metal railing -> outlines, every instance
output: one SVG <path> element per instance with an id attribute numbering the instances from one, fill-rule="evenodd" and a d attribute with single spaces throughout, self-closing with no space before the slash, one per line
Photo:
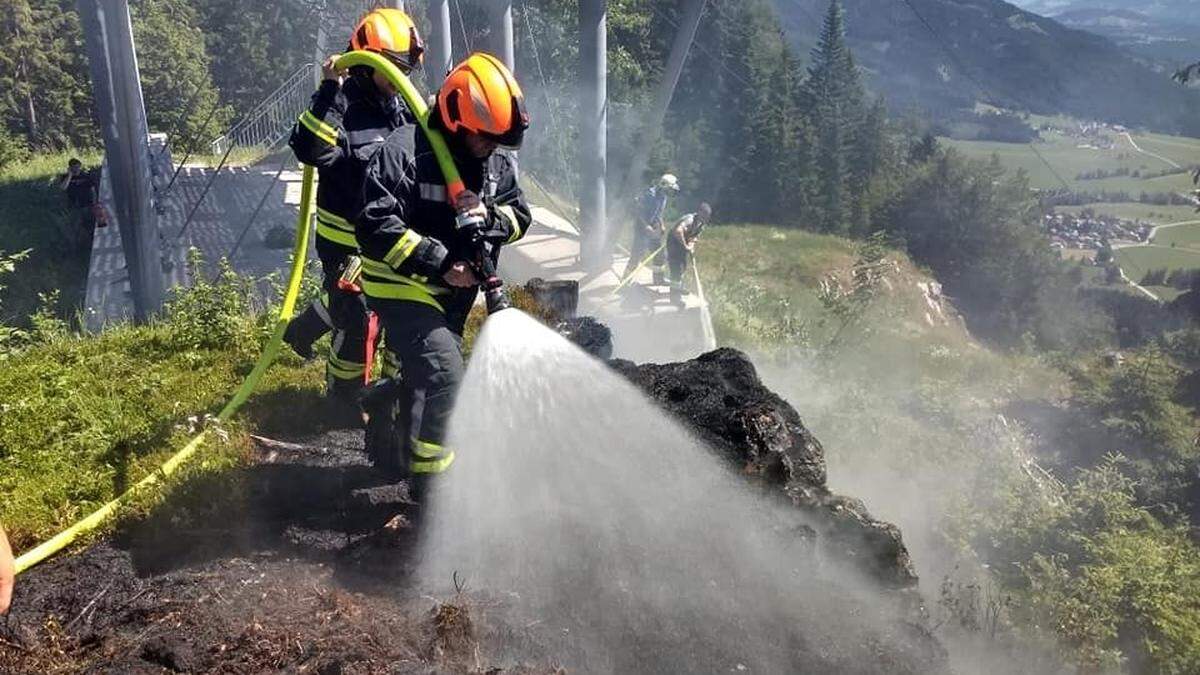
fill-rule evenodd
<path id="1" fill-rule="evenodd" d="M 260 147 L 270 149 L 288 136 L 297 118 L 307 106 L 312 94 L 316 66 L 308 62 L 287 78 L 284 83 L 273 92 L 249 114 L 236 124 L 224 135 L 211 142 L 212 154 L 219 156 L 234 148 Z"/>

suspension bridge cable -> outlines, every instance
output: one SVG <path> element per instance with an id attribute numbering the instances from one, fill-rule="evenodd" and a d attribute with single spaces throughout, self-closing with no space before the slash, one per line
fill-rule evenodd
<path id="1" fill-rule="evenodd" d="M 975 85 L 982 94 L 986 96 L 990 94 L 989 88 L 982 83 L 965 65 L 943 37 L 916 7 L 911 0 L 899 0 L 907 6 L 918 20 L 933 37 L 942 50 L 955 65 L 962 75 Z M 1032 140 L 1027 144 L 1032 151 L 1068 192 L 1071 191 L 1071 186 L 1066 180 L 1039 150 Z M 1012 99 L 1024 104 L 1032 111 L 1032 106 L 1028 106 L 1026 102 L 1021 101 L 1021 97 L 1012 97 Z"/>
<path id="2" fill-rule="evenodd" d="M 155 157 L 160 157 L 167 151 L 170 146 L 172 141 L 189 115 L 193 112 L 205 81 L 202 77 L 197 83 L 193 92 L 185 104 L 179 116 L 167 136 L 162 149 L 161 148 Z"/>
<path id="3" fill-rule="evenodd" d="M 520 6 L 523 22 L 529 36 L 531 49 L 533 53 L 543 93 L 551 120 L 551 127 L 559 134 L 563 134 L 564 128 L 560 121 L 556 106 L 550 96 L 548 80 L 545 74 L 536 37 L 533 30 L 525 0 L 520 0 Z M 569 163 L 561 142 L 554 142 L 556 156 L 559 161 L 561 174 L 565 179 L 569 174 Z M 570 224 L 578 231 L 574 224 L 559 209 L 553 196 L 541 186 L 539 182 L 539 188 L 545 195 L 550 203 L 550 208 L 557 216 Z"/>
<path id="4" fill-rule="evenodd" d="M 192 206 L 186 219 L 176 238 L 177 242 L 182 240 L 194 218 L 200 206 L 204 201 L 216 180 L 219 176 L 221 170 L 225 165 L 234 147 L 234 143 L 230 143 L 214 172 L 206 183 L 202 192 L 196 201 Z"/>
<path id="5" fill-rule="evenodd" d="M 712 52 L 700 41 L 696 41 L 692 44 L 706 55 L 719 67 L 732 77 L 748 88 L 752 88 L 755 86 L 728 66 L 722 58 Z M 665 14 L 652 4 L 648 6 L 652 12 L 675 28 L 676 30 L 680 30 L 679 24 L 673 19 Z M 725 29 L 721 29 L 723 33 Z"/>
<path id="6" fill-rule="evenodd" d="M 461 8 L 460 0 L 453 0 L 456 11 L 459 20 L 460 28 L 462 33 L 464 46 L 466 47 L 468 54 L 473 53 L 474 49 L 471 41 L 469 37 Z"/>
<path id="7" fill-rule="evenodd" d="M 184 167 L 193 154 L 193 149 L 196 134 L 207 127 L 216 113 L 221 107 L 219 96 L 214 104 L 197 130 L 187 138 L 185 145 L 186 150 L 184 157 L 178 164 L 168 184 L 164 189 L 161 197 L 164 198 L 171 193 L 171 191 Z"/>
<path id="8" fill-rule="evenodd" d="M 233 261 L 245 239 L 275 188 L 288 164 L 288 158 L 286 154 L 281 162 L 278 170 L 274 175 L 270 183 L 235 243 L 226 257 L 228 260 Z"/>
<path id="9" fill-rule="evenodd" d="M 215 182 L 219 178 L 221 170 L 225 167 L 236 144 L 232 138 L 212 175 L 206 183 L 198 199 L 190 208 L 189 213 L 176 238 L 177 242 L 182 240 L 194 219 L 199 208 L 206 198 Z M 305 22 L 309 21 L 312 17 L 319 14 L 323 5 L 319 4 L 314 6 L 305 19 Z M 173 186 L 185 162 L 190 152 L 180 164 L 167 189 Z M 201 125 L 202 129 L 207 126 L 207 121 Z M 319 22 L 322 16 L 317 16 Z M 319 64 L 313 66 L 320 68 Z M 216 112 L 215 106 L 212 112 Z"/>

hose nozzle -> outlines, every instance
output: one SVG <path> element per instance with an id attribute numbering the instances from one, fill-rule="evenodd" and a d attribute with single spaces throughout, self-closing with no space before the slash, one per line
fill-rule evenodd
<path id="1" fill-rule="evenodd" d="M 511 302 L 504 288 L 503 282 L 497 278 L 492 278 L 484 287 L 484 295 L 488 314 L 490 315 L 503 310 L 511 308 Z"/>

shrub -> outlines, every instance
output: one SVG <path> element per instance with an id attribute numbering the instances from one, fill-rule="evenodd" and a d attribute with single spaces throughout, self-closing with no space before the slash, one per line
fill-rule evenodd
<path id="1" fill-rule="evenodd" d="M 0 172 L 3 172 L 7 167 L 18 163 L 23 162 L 29 158 L 29 150 L 25 143 L 20 139 L 14 136 L 2 125 L 0 125 Z"/>
<path id="2" fill-rule="evenodd" d="M 1185 526 L 1165 525 L 1137 500 L 1137 483 L 1128 476 L 1128 463 L 1120 456 L 1111 456 L 1094 469 L 1083 470 L 1073 483 L 1054 496 L 1019 485 L 1012 486 L 1004 502 L 984 516 L 987 542 L 980 542 L 1005 585 L 1021 592 L 1011 611 L 1022 624 L 1052 628 L 1080 666 L 1090 672 L 1117 668 L 1127 662 L 1133 672 L 1195 673 L 1200 666 L 1200 550 L 1189 536 Z"/>
<path id="3" fill-rule="evenodd" d="M 180 349 L 204 349 L 249 348 L 256 340 L 255 333 L 246 320 L 250 317 L 253 288 L 249 279 L 236 273 L 226 259 L 218 262 L 216 278 L 210 282 L 206 277 L 201 254 L 194 247 L 188 254 L 189 273 L 193 282 L 190 287 L 176 289 L 166 304 L 165 311 L 173 342 Z"/>

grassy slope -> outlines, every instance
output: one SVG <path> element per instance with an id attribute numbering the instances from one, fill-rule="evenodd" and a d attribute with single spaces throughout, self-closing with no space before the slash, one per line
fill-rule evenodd
<path id="1" fill-rule="evenodd" d="M 63 528 L 146 475 L 189 439 L 206 414 L 214 414 L 249 370 L 257 355 L 257 348 L 219 350 L 180 349 L 167 326 L 135 328 L 116 327 L 97 337 L 69 337 L 52 340 L 0 364 L 0 401 L 5 401 L 0 419 L 0 517 L 18 549 L 24 549 Z M 270 371 L 243 416 L 252 421 L 268 418 L 279 410 L 305 411 L 292 419 L 312 419 L 322 382 L 319 366 L 303 366 L 290 356 Z M 243 435 L 215 439 L 193 471 L 212 471 L 236 462 L 245 446 Z"/>
<path id="2" fill-rule="evenodd" d="M 1187 221 L 1191 224 L 1160 228 L 1156 233 L 1152 241 L 1153 245 L 1172 247 L 1182 247 L 1192 249 L 1200 248 L 1200 220 Z"/>
<path id="3" fill-rule="evenodd" d="M 838 399 L 844 394 L 854 399 L 857 387 L 872 391 L 868 398 L 888 399 L 888 414 L 896 413 L 925 386 L 953 392 L 964 401 L 992 402 L 1018 397 L 1050 394 L 1061 389 L 1064 381 L 1050 369 L 1022 356 L 997 354 L 977 344 L 954 313 L 944 319 L 938 317 L 920 286 L 932 280 L 897 250 L 888 255 L 897 264 L 861 326 L 847 331 L 844 348 L 822 351 L 830 329 L 821 325 L 826 316 L 818 298 L 821 281 L 829 274 L 845 280 L 856 258 L 855 243 L 840 238 L 769 226 L 719 226 L 708 229 L 697 250 L 699 268 L 711 304 L 719 342 L 754 352 L 765 352 L 793 365 L 805 361 L 784 340 L 806 341 L 835 381 L 821 397 L 811 398 L 811 382 L 791 392 L 811 405 L 801 409 L 825 443 L 840 450 L 847 468 L 876 446 L 863 443 L 856 430 L 860 425 L 839 422 L 844 411 L 856 407 Z M 804 323 L 805 330 L 786 329 Z M 831 455 L 831 467 L 839 461 Z"/>
<path id="4" fill-rule="evenodd" d="M 854 261 L 854 248 L 851 242 L 840 238 L 765 226 L 748 225 L 744 226 L 715 226 L 706 230 L 703 241 L 698 247 L 699 265 L 708 294 L 721 309 L 714 316 L 718 338 L 725 342 L 737 343 L 750 340 L 768 330 L 768 322 L 777 321 L 785 314 L 805 315 L 820 306 L 814 293 L 796 296 L 792 291 L 799 285 L 815 289 L 823 276 L 832 269 L 849 266 Z"/>
<path id="5" fill-rule="evenodd" d="M 137 482 L 185 444 L 223 405 L 255 364 L 266 336 L 262 320 L 241 314 L 235 338 L 218 341 L 219 348 L 197 346 L 195 331 L 204 331 L 209 322 L 193 314 L 190 323 L 172 318 L 148 327 L 115 326 L 95 336 L 60 336 L 47 339 L 0 363 L 0 518 L 18 550 L 26 549 L 69 525 Z M 212 436 L 203 455 L 182 473 L 190 480 L 213 474 L 246 460 L 246 431 L 293 436 L 314 433 L 324 428 L 323 359 L 305 365 L 286 349 L 231 426 Z M 222 308 L 216 291 L 187 291 L 204 301 L 191 307 L 221 325 Z M 515 288 L 509 292 L 514 305 L 536 316 L 547 318 L 527 293 Z M 467 349 L 485 318 L 482 310 L 471 313 L 466 339 Z M 139 516 L 163 494 L 157 491 L 135 505 L 131 515 Z M 172 481 L 168 490 L 189 496 L 194 480 Z"/>
<path id="6" fill-rule="evenodd" d="M 969 156 L 984 159 L 996 154 L 1004 165 L 1013 169 L 1022 168 L 1029 174 L 1032 186 L 1036 188 L 1057 189 L 1063 187 L 1046 162 L 1068 183 L 1073 191 L 1128 191 L 1135 197 L 1141 192 L 1187 192 L 1191 187 L 1191 177 L 1185 173 L 1148 179 L 1126 176 L 1095 180 L 1077 180 L 1079 173 L 1100 169 L 1111 171 L 1122 168 L 1151 173 L 1169 169 L 1170 165 L 1159 159 L 1137 152 L 1123 137 L 1112 135 L 1116 147 L 1110 150 L 1079 148 L 1081 141 L 1053 132 L 1043 132 L 1044 142 L 1036 144 L 1045 159 L 1045 164 L 1027 144 L 942 139 L 943 143 L 955 148 Z M 1182 165 L 1200 164 L 1200 140 L 1156 135 L 1135 134 L 1134 138 L 1144 151 L 1161 155 Z"/>
<path id="7" fill-rule="evenodd" d="M 57 290 L 61 292 L 59 310 L 64 317 L 72 317 L 81 306 L 85 289 L 89 251 L 74 250 L 64 242 L 60 233 L 64 226 L 74 226 L 75 214 L 66 208 L 64 195 L 52 181 L 63 172 L 70 153 L 42 155 L 0 173 L 0 251 L 14 252 L 31 249 L 30 257 L 18 266 L 16 273 L 0 282 L 8 287 L 0 294 L 1 322 L 21 322 L 39 307 L 38 294 Z M 97 166 L 101 158 L 93 153 L 79 156 L 88 167 Z"/>
<path id="8" fill-rule="evenodd" d="M 1177 247 L 1173 248 L 1160 245 L 1139 246 L 1117 249 L 1114 253 L 1116 259 L 1129 276 L 1136 280 L 1151 270 L 1162 269 L 1174 270 L 1200 268 L 1200 251 Z"/>

